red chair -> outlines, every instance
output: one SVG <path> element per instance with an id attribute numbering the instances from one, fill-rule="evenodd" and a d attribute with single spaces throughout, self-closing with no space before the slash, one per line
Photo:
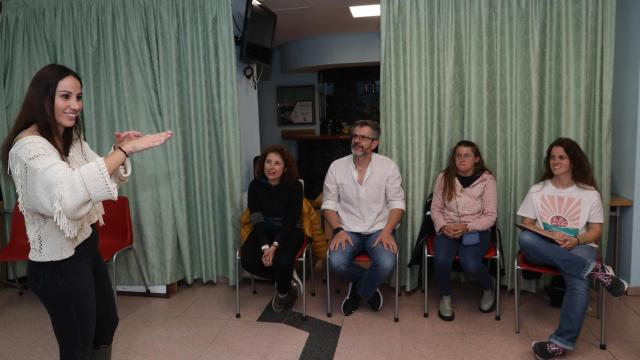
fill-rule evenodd
<path id="1" fill-rule="evenodd" d="M 519 251 L 514 262 L 515 274 L 514 278 L 515 308 L 515 330 L 516 334 L 520 333 L 519 315 L 520 293 L 521 276 L 522 270 L 526 270 L 549 275 L 561 275 L 561 273 L 554 267 L 535 264 L 528 261 L 527 260 L 521 251 Z M 598 282 L 598 315 L 601 321 L 600 332 L 600 349 L 606 350 L 605 335 L 605 323 L 604 314 L 605 308 L 604 289 L 602 284 Z"/>
<path id="2" fill-rule="evenodd" d="M 306 313 L 306 281 L 307 257 L 308 255 L 310 264 L 313 264 L 312 249 L 309 245 L 307 237 L 303 236 L 303 243 L 296 255 L 296 260 L 302 264 L 302 289 L 301 289 L 303 301 L 303 311 L 302 316 L 303 320 L 307 320 Z M 243 270 L 241 266 L 241 259 L 240 248 L 236 252 L 236 315 L 235 313 L 236 318 L 241 318 L 240 309 L 240 299 L 239 286 L 241 281 L 240 272 Z M 252 293 L 256 295 L 255 283 L 253 274 L 250 274 Z M 315 293 L 315 288 L 313 270 L 313 265 L 312 267 L 311 275 L 312 289 L 312 297 Z"/>
<path id="3" fill-rule="evenodd" d="M 495 292 L 496 296 L 495 309 L 496 309 L 495 320 L 500 321 L 500 315 L 500 261 L 501 233 L 499 229 L 495 226 L 495 235 L 492 228 L 492 238 L 489 244 L 486 254 L 484 255 L 484 259 L 495 260 L 496 264 L 496 285 Z M 423 278 L 424 302 L 424 317 L 428 317 L 428 287 L 427 283 L 428 275 L 428 268 L 427 259 L 434 256 L 434 244 L 435 236 L 430 236 L 425 243 L 425 253 L 423 259 L 423 267 L 424 271 Z M 459 256 L 455 256 L 455 260 L 459 260 Z"/>
<path id="4" fill-rule="evenodd" d="M 400 295 L 399 292 L 399 247 L 396 253 L 395 276 L 395 308 L 394 321 L 399 323 L 399 313 L 398 300 Z M 329 261 L 330 251 L 328 248 L 325 266 L 326 273 L 327 307 L 327 317 L 331 317 L 332 315 L 331 288 L 330 283 L 330 272 Z M 371 261 L 370 257 L 366 254 L 362 254 L 355 257 L 354 262 L 369 262 Z M 337 294 L 340 290 L 336 290 Z"/>
<path id="5" fill-rule="evenodd" d="M 9 241 L 7 245 L 0 251 L 0 262 L 6 262 L 10 264 L 14 275 L 15 285 L 19 291 L 19 295 L 23 295 L 22 287 L 19 283 L 16 266 L 16 262 L 21 261 L 27 261 L 30 250 L 30 247 L 26 231 L 26 228 L 23 215 L 19 210 L 17 203 L 15 204 L 12 213 Z"/>
<path id="6" fill-rule="evenodd" d="M 118 255 L 124 251 L 131 249 L 133 253 L 137 267 L 142 276 L 146 292 L 150 294 L 150 291 L 146 277 L 133 244 L 133 234 L 129 203 L 127 197 L 119 196 L 116 201 L 108 200 L 102 202 L 105 212 L 103 218 L 105 226 L 98 226 L 99 244 L 99 250 L 105 262 L 112 261 L 113 275 L 113 280 L 114 298 L 117 294 L 116 261 Z"/>

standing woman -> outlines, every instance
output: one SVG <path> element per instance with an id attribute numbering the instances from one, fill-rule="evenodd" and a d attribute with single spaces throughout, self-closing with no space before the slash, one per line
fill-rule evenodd
<path id="1" fill-rule="evenodd" d="M 30 249 L 27 271 L 29 286 L 43 304 L 49 314 L 58 344 L 61 359 L 109 359 L 113 337 L 118 321 L 112 287 L 105 264 L 98 250 L 98 238 L 95 223 L 102 222 L 103 209 L 101 201 L 109 199 L 115 200 L 118 194 L 117 185 L 126 180 L 131 171 L 129 156 L 164 143 L 172 136 L 171 130 L 149 135 L 134 131 L 115 133 L 114 151 L 103 157 L 97 156 L 83 139 L 81 112 L 83 108 L 81 79 L 73 70 L 61 65 L 49 64 L 36 73 L 29 86 L 21 109 L 12 128 L 2 146 L 3 163 L 15 183 L 19 209 L 24 215 Z"/>
<path id="2" fill-rule="evenodd" d="M 533 342 L 532 349 L 537 359 L 548 359 L 564 355 L 567 350 L 573 350 L 582 327 L 589 301 L 590 278 L 600 281 L 613 296 L 621 296 L 626 292 L 627 284 L 615 276 L 609 267 L 596 261 L 597 243 L 602 234 L 602 225 L 604 221 L 603 207 L 590 164 L 585 154 L 576 142 L 568 138 L 558 138 L 548 147 L 544 161 L 544 172 L 540 182 L 532 186 L 518 210 L 518 215 L 522 217 L 522 224 L 533 227 L 553 240 L 548 240 L 530 231 L 524 231 L 519 234 L 518 241 L 520 248 L 527 260 L 538 264 L 554 266 L 559 269 L 566 283 L 566 291 L 561 310 L 559 326 L 547 341 Z"/>
<path id="3" fill-rule="evenodd" d="M 272 300 L 272 307 L 275 312 L 281 312 L 291 308 L 302 289 L 298 280 L 292 282 L 295 257 L 303 242 L 303 233 L 301 225 L 301 218 L 303 195 L 302 187 L 298 179 L 298 171 L 293 156 L 281 145 L 271 145 L 265 149 L 261 155 L 256 171 L 258 177 L 250 183 L 248 193 L 248 206 L 253 229 L 241 248 L 241 262 L 244 269 L 255 275 L 275 281 L 276 290 Z"/>
<path id="4" fill-rule="evenodd" d="M 433 192 L 431 214 L 437 234 L 434 247 L 435 267 L 435 274 L 441 298 L 438 314 L 442 320 L 452 321 L 455 315 L 451 297 L 451 267 L 455 256 L 459 254 L 461 265 L 464 271 L 480 284 L 482 291 L 479 306 L 480 312 L 491 312 L 495 303 L 494 284 L 487 268 L 482 262 L 490 242 L 490 228 L 496 223 L 497 204 L 496 180 L 485 164 L 477 145 L 471 141 L 463 140 L 456 144 L 452 150 L 447 168 L 438 175 Z"/>

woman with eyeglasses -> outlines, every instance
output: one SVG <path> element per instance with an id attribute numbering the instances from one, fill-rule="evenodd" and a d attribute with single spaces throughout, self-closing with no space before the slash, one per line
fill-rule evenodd
<path id="1" fill-rule="evenodd" d="M 604 210 L 589 160 L 578 144 L 574 140 L 567 138 L 558 138 L 548 146 L 544 163 L 544 172 L 539 183 L 532 186 L 518 210 L 517 214 L 522 217 L 522 224 L 532 228 L 545 236 L 529 231 L 520 232 L 518 239 L 520 249 L 527 260 L 537 264 L 554 266 L 558 268 L 566 282 L 566 290 L 560 314 L 560 324 L 547 341 L 533 342 L 532 349 L 537 359 L 548 359 L 565 355 L 568 350 L 573 350 L 582 327 L 589 302 L 590 279 L 600 281 L 613 296 L 620 296 L 625 293 L 627 286 L 625 282 L 614 276 L 613 271 L 596 260 L 597 244 L 602 234 L 602 225 L 604 221 Z"/>
<path id="2" fill-rule="evenodd" d="M 453 321 L 455 315 L 452 302 L 452 293 L 450 276 L 452 263 L 456 255 L 459 255 L 461 265 L 466 274 L 479 283 L 482 289 L 479 310 L 486 313 L 491 311 L 495 304 L 494 284 L 488 270 L 482 262 L 489 245 L 491 227 L 496 223 L 497 203 L 496 180 L 485 164 L 477 145 L 470 141 L 462 140 L 453 147 L 448 165 L 437 177 L 434 188 L 431 209 L 431 214 L 437 234 L 434 246 L 435 274 L 441 299 L 440 299 L 438 315 L 442 320 Z"/>

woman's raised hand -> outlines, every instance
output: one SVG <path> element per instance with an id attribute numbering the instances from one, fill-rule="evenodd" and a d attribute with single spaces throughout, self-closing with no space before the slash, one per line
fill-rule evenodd
<path id="1" fill-rule="evenodd" d="M 126 151 L 128 155 L 141 152 L 146 150 L 163 144 L 173 136 L 173 132 L 171 130 L 168 130 L 156 133 L 144 135 L 137 131 L 128 131 L 121 133 L 116 133 L 116 144 L 121 147 Z"/>
<path id="2" fill-rule="evenodd" d="M 115 142 L 116 146 L 121 146 L 124 141 L 137 138 L 144 136 L 145 135 L 141 132 L 136 130 L 127 130 L 129 131 L 119 132 L 115 132 L 114 134 Z"/>
<path id="3" fill-rule="evenodd" d="M 128 131 L 115 133 L 115 144 L 114 151 L 103 158 L 109 175 L 113 175 L 121 165 L 125 162 L 126 158 L 135 153 L 141 152 L 146 150 L 163 144 L 173 136 L 173 132 L 169 130 L 147 135 L 135 130 Z"/>

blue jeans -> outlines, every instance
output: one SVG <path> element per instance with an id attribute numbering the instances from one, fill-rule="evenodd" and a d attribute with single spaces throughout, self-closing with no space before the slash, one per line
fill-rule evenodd
<path id="1" fill-rule="evenodd" d="M 347 232 L 353 242 L 353 246 L 347 243 L 345 249 L 339 248 L 330 252 L 329 263 L 330 269 L 338 274 L 343 280 L 351 282 L 357 283 L 355 289 L 361 298 L 368 300 L 372 297 L 384 279 L 391 274 L 395 267 L 396 255 L 390 251 L 386 250 L 380 242 L 374 247 L 373 245 L 381 232 L 380 230 L 370 234 L 366 234 L 351 232 Z M 367 270 L 353 262 L 355 257 L 364 253 L 368 254 L 371 259 L 371 265 Z M 392 234 L 395 240 L 395 231 Z"/>
<path id="2" fill-rule="evenodd" d="M 573 350 L 583 324 L 589 302 L 590 285 L 587 276 L 595 266 L 596 248 L 588 245 L 578 245 L 570 250 L 564 249 L 552 242 L 544 239 L 530 231 L 522 231 L 518 237 L 518 241 L 520 248 L 527 260 L 542 265 L 550 265 L 558 268 L 564 278 L 566 285 L 566 290 L 561 310 L 560 324 L 553 334 L 549 337 L 549 341 L 566 349 Z"/>
<path id="3" fill-rule="evenodd" d="M 483 258 L 487 251 L 490 239 L 490 231 L 482 231 L 480 234 L 480 241 L 477 245 L 465 246 L 461 245 L 462 239 L 451 239 L 443 234 L 438 235 L 435 239 L 434 248 L 434 267 L 438 288 L 441 296 L 447 296 L 451 295 L 451 266 L 455 257 L 459 252 L 460 262 L 464 272 L 479 283 L 482 289 L 493 289 L 493 282 L 487 268 L 482 262 Z"/>

